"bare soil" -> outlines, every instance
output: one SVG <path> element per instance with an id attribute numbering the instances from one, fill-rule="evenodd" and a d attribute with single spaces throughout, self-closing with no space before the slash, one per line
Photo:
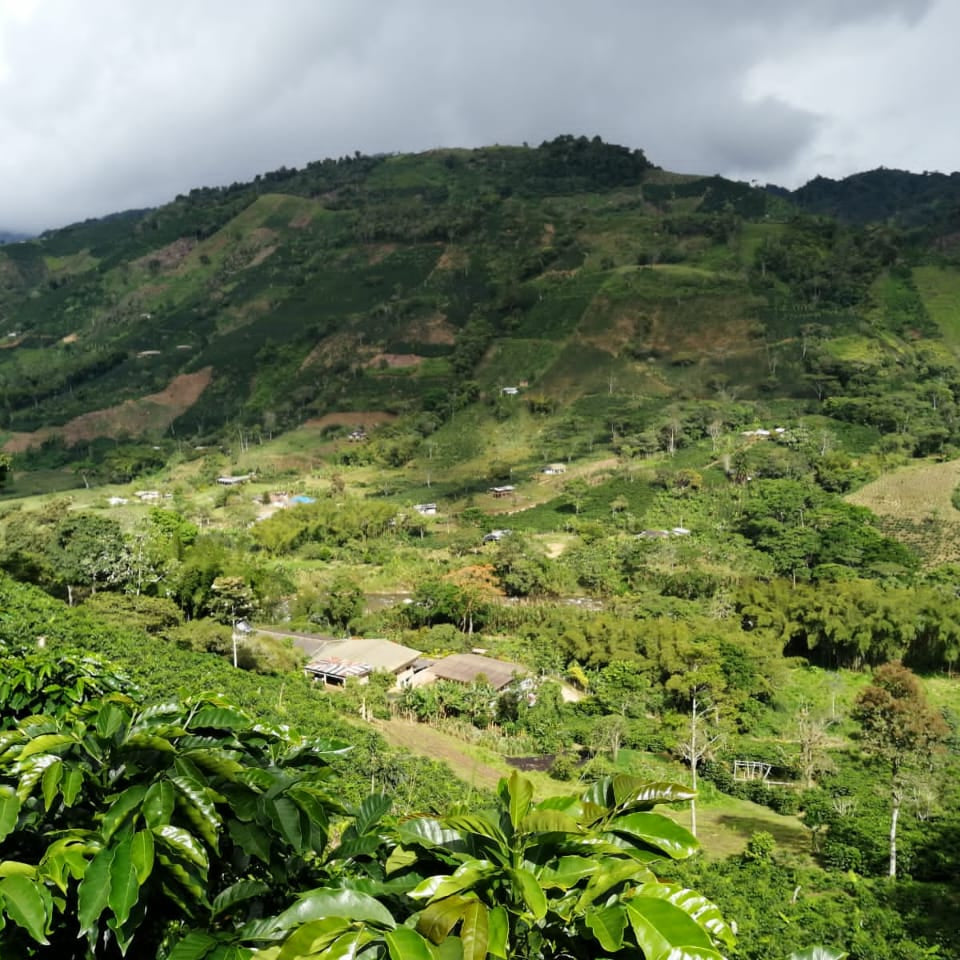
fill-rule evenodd
<path id="1" fill-rule="evenodd" d="M 83 441 L 101 437 L 135 436 L 151 429 L 164 429 L 197 401 L 211 380 L 213 368 L 208 367 L 191 374 L 184 374 L 174 378 L 163 391 L 111 407 L 81 415 L 59 428 L 46 428 L 30 433 L 13 434 L 4 445 L 4 450 L 14 454 L 40 445 L 51 436 L 62 436 L 67 445 L 71 446 Z"/>

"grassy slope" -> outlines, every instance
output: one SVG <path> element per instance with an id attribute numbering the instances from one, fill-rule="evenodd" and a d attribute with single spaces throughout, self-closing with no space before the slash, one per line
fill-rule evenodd
<path id="1" fill-rule="evenodd" d="M 880 477 L 849 496 L 850 502 L 870 509 L 882 519 L 885 531 L 916 547 L 930 564 L 960 561 L 960 514 L 951 502 L 951 495 L 960 482 L 960 460 L 945 462 L 925 462 L 906 466 Z"/>

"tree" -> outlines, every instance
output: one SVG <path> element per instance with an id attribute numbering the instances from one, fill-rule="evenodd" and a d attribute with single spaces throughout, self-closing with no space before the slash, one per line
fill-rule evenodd
<path id="1" fill-rule="evenodd" d="M 242 576 L 221 576 L 214 580 L 211 589 L 213 595 L 209 604 L 213 616 L 222 623 L 231 625 L 232 631 L 233 655 L 233 666 L 238 667 L 237 622 L 250 616 L 256 608 L 253 592 Z"/>
<path id="2" fill-rule="evenodd" d="M 918 678 L 901 664 L 895 662 L 879 667 L 874 673 L 873 682 L 858 695 L 851 715 L 860 725 L 863 745 L 867 753 L 886 770 L 890 794 L 889 876 L 895 879 L 897 871 L 897 832 L 899 815 L 906 787 L 911 776 L 921 775 L 930 754 L 940 746 L 948 734 L 948 729 L 941 715 L 927 704 L 923 688 Z"/>
<path id="3" fill-rule="evenodd" d="M 685 639 L 680 637 L 671 653 L 673 661 L 672 674 L 665 685 L 687 708 L 689 721 L 685 738 L 678 745 L 682 755 L 690 764 L 693 791 L 691 799 L 691 831 L 695 837 L 697 829 L 695 799 L 698 781 L 699 764 L 722 738 L 722 732 L 708 732 L 707 724 L 718 715 L 717 700 L 726 688 L 726 681 L 718 659 L 719 652 L 708 638 Z"/>
<path id="4" fill-rule="evenodd" d="M 67 516 L 57 527 L 53 562 L 58 578 L 66 586 L 69 602 L 73 604 L 73 589 L 77 586 L 89 587 L 94 594 L 99 586 L 120 586 L 130 578 L 131 560 L 119 524 L 113 520 L 82 513 Z"/>

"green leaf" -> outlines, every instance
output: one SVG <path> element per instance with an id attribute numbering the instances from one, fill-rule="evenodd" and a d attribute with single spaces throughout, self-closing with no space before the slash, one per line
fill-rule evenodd
<path id="1" fill-rule="evenodd" d="M 634 881 L 639 877 L 646 881 L 651 875 L 643 863 L 634 859 L 616 859 L 608 862 L 592 876 L 581 894 L 577 905 L 579 909 L 584 909 L 617 886 L 627 881 Z"/>
<path id="2" fill-rule="evenodd" d="M 81 790 L 84 776 L 82 769 L 78 767 L 70 767 L 66 772 L 63 778 L 61 789 L 61 793 L 64 803 L 67 807 L 71 807 L 74 803 Z"/>
<path id="3" fill-rule="evenodd" d="M 0 792 L 0 841 L 7 837 L 17 826 L 21 803 L 19 797 L 14 793 Z"/>
<path id="4" fill-rule="evenodd" d="M 375 793 L 367 796 L 360 805 L 355 815 L 353 826 L 359 835 L 365 834 L 378 824 L 384 815 L 389 811 L 392 804 L 391 798 L 383 793 Z"/>
<path id="5" fill-rule="evenodd" d="M 309 922 L 298 928 L 285 942 L 277 955 L 277 960 L 297 960 L 304 957 L 313 957 L 323 953 L 336 939 L 352 927 L 350 921 L 340 917 L 331 917 Z"/>
<path id="6" fill-rule="evenodd" d="M 224 707 L 206 706 L 196 712 L 191 719 L 189 726 L 192 730 L 201 727 L 209 727 L 241 731 L 250 729 L 253 724 L 251 719 L 241 711 Z"/>
<path id="7" fill-rule="evenodd" d="M 415 851 L 409 850 L 401 846 L 396 846 L 391 852 L 386 861 L 385 866 L 385 871 L 388 876 L 393 873 L 413 865 L 417 860 L 417 855 Z"/>
<path id="8" fill-rule="evenodd" d="M 641 779 L 622 775 L 615 776 L 612 785 L 616 805 L 622 810 L 633 809 L 648 809 L 659 803 L 667 803 L 684 802 L 695 798 L 696 792 L 680 784 L 669 782 L 645 782 Z"/>
<path id="9" fill-rule="evenodd" d="M 219 850 L 219 830 L 221 823 L 214 801 L 214 795 L 199 782 L 187 776 L 173 776 L 169 780 L 179 792 L 183 806 L 191 823 L 206 842 L 215 850 Z"/>
<path id="10" fill-rule="evenodd" d="M 339 937 L 324 950 L 322 955 L 325 960 L 354 960 L 361 943 L 364 931 L 359 929 L 351 929 Z"/>
<path id="11" fill-rule="evenodd" d="M 450 875 L 439 875 L 428 877 L 409 892 L 408 896 L 414 899 L 438 900 L 471 888 L 480 880 L 489 875 L 496 867 L 488 860 L 469 860 L 462 864 Z"/>
<path id="12" fill-rule="evenodd" d="M 668 817 L 656 813 L 642 812 L 635 812 L 612 819 L 606 827 L 611 830 L 639 839 L 669 855 L 673 859 L 684 859 L 690 857 L 700 849 L 700 845 L 696 838 L 686 829 Z"/>
<path id="13" fill-rule="evenodd" d="M 388 952 L 391 960 L 434 960 L 433 953 L 424 938 L 408 927 L 399 926 L 392 930 L 387 932 L 384 937 Z"/>
<path id="14" fill-rule="evenodd" d="M 213 937 L 201 931 L 191 931 L 174 945 L 168 955 L 168 960 L 202 960 L 216 946 L 217 942 Z"/>
<path id="15" fill-rule="evenodd" d="M 444 826 L 436 819 L 419 817 L 404 822 L 399 825 L 397 831 L 401 843 L 405 846 L 417 845 L 429 848 L 440 847 L 445 847 L 453 849 L 463 849 L 463 843 L 461 835 L 455 830 Z"/>
<path id="16" fill-rule="evenodd" d="M 362 921 L 393 929 L 396 924 L 390 912 L 376 899 L 366 894 L 351 890 L 337 890 L 319 889 L 301 896 L 297 902 L 277 917 L 277 929 L 282 930 L 289 929 L 309 921 L 332 917 L 339 917 L 354 921 Z"/>
<path id="17" fill-rule="evenodd" d="M 584 920 L 603 950 L 611 953 L 620 950 L 623 945 L 623 935 L 627 924 L 627 920 L 624 908 L 620 904 L 598 909 L 588 909 L 585 913 Z"/>
<path id="18" fill-rule="evenodd" d="M 533 784 L 529 779 L 520 776 L 519 772 L 514 768 L 508 781 L 503 778 L 499 783 L 498 792 L 507 805 L 512 826 L 516 829 L 521 821 L 529 812 L 533 796 Z"/>
<path id="19" fill-rule="evenodd" d="M 488 911 L 488 952 L 494 956 L 506 960 L 509 956 L 508 950 L 509 920 L 506 908 L 502 906 L 496 906 Z"/>
<path id="20" fill-rule="evenodd" d="M 108 701 L 103 703 L 96 717 L 96 729 L 101 738 L 105 740 L 112 738 L 129 718 L 127 712 L 113 702 Z"/>
<path id="21" fill-rule="evenodd" d="M 461 918 L 465 908 L 472 900 L 459 895 L 455 895 L 443 900 L 434 902 L 427 906 L 420 914 L 417 921 L 416 929 L 435 944 L 439 944 L 446 938 L 453 927 Z"/>
<path id="22" fill-rule="evenodd" d="M 20 754 L 19 760 L 22 761 L 32 756 L 49 752 L 60 746 L 76 742 L 74 737 L 64 734 L 48 734 L 36 737 L 27 743 Z"/>
<path id="23" fill-rule="evenodd" d="M 144 830 L 134 834 L 131 840 L 131 861 L 135 870 L 138 884 L 142 885 L 149 877 L 152 871 L 154 863 L 154 850 L 155 844 L 153 835 L 150 831 Z"/>
<path id="24" fill-rule="evenodd" d="M 240 880 L 223 890 L 214 900 L 212 906 L 212 912 L 214 916 L 218 916 L 237 904 L 270 892 L 270 886 L 262 881 L 254 880 Z"/>
<path id="25" fill-rule="evenodd" d="M 21 875 L 14 875 L 0 879 L 0 890 L 6 914 L 38 943 L 49 944 L 46 935 L 52 912 L 52 903 L 48 895 L 44 897 L 38 884 L 33 880 Z"/>
<path id="26" fill-rule="evenodd" d="M 18 875 L 32 878 L 37 876 L 37 867 L 31 864 L 18 861 L 8 860 L 0 861 L 0 877 L 5 877 Z"/>
<path id="27" fill-rule="evenodd" d="M 156 782 L 149 787 L 143 800 L 142 814 L 147 825 L 153 829 L 164 826 L 169 824 L 174 809 L 175 797 L 174 786 L 169 782 L 165 780 Z"/>
<path id="28" fill-rule="evenodd" d="M 678 884 L 668 884 L 657 882 L 643 883 L 637 890 L 638 895 L 655 897 L 667 900 L 684 912 L 715 939 L 720 940 L 730 949 L 734 946 L 736 938 L 732 928 L 724 919 L 720 910 L 714 903 L 695 891 L 685 888 Z"/>
<path id="29" fill-rule="evenodd" d="M 78 889 L 78 917 L 81 933 L 89 933 L 94 930 L 101 914 L 106 907 L 110 891 L 110 869 L 114 852 L 112 848 L 104 847 L 94 857 L 88 865 Z"/>
<path id="30" fill-rule="evenodd" d="M 526 834 L 539 833 L 561 833 L 576 834 L 584 832 L 577 820 L 567 814 L 554 810 L 534 810 L 525 816 L 516 827 L 521 832 Z"/>
<path id="31" fill-rule="evenodd" d="M 47 768 L 53 764 L 62 763 L 61 758 L 52 754 L 39 754 L 28 761 L 21 774 L 16 792 L 22 802 L 27 800 L 37 783 L 42 777 Z"/>
<path id="32" fill-rule="evenodd" d="M 141 733 L 131 734 L 124 742 L 123 745 L 125 749 L 151 750 L 163 753 L 173 753 L 177 751 L 172 743 L 166 738 L 151 734 Z"/>
<path id="33" fill-rule="evenodd" d="M 44 802 L 44 810 L 49 811 L 56 797 L 59 786 L 63 775 L 64 765 L 62 761 L 58 761 L 48 766 L 41 779 L 41 786 Z"/>
<path id="34" fill-rule="evenodd" d="M 473 901 L 464 908 L 460 936 L 463 946 L 463 954 L 464 960 L 486 960 L 488 944 L 488 916 L 486 906 L 478 901 Z"/>
<path id="35" fill-rule="evenodd" d="M 178 855 L 194 863 L 205 872 L 209 865 L 208 857 L 202 846 L 193 835 L 182 829 L 171 825 L 168 825 L 153 829 L 155 839 L 159 840 Z"/>
<path id="36" fill-rule="evenodd" d="M 228 824 L 228 831 L 232 840 L 249 856 L 255 856 L 265 864 L 271 864 L 271 845 L 269 836 L 264 830 L 255 824 L 231 820 Z"/>
<path id="37" fill-rule="evenodd" d="M 303 837 L 301 829 L 300 810 L 294 802 L 287 797 L 282 796 L 265 802 L 266 811 L 282 835 L 296 852 L 303 852 Z"/>
<path id="38" fill-rule="evenodd" d="M 147 788 L 142 784 L 129 787 L 120 794 L 104 815 L 101 829 L 101 833 L 105 841 L 109 840 L 133 810 L 139 807 L 147 792 Z"/>
<path id="39" fill-rule="evenodd" d="M 599 859 L 574 856 L 566 856 L 558 859 L 554 864 L 545 866 L 538 875 L 538 880 L 543 888 L 559 888 L 565 891 L 576 885 L 580 880 L 591 876 L 599 869 Z"/>
<path id="40" fill-rule="evenodd" d="M 456 815 L 445 818 L 445 824 L 461 834 L 475 834 L 491 840 L 504 848 L 508 847 L 508 842 L 499 825 L 493 822 L 484 811 L 473 815 Z"/>
<path id="41" fill-rule="evenodd" d="M 118 926 L 125 924 L 133 907 L 139 898 L 139 886 L 136 868 L 132 859 L 132 837 L 119 843 L 115 846 L 110 872 L 110 889 L 108 899 L 108 905 L 113 912 Z"/>
<path id="42" fill-rule="evenodd" d="M 714 949 L 706 948 L 681 946 L 672 949 L 658 960 L 726 960 L 723 955 Z"/>
<path id="43" fill-rule="evenodd" d="M 647 957 L 666 956 L 676 947 L 713 949 L 710 939 L 704 930 L 684 912 L 667 901 L 658 898 L 637 896 L 626 903 L 627 914 L 638 945 Z"/>
<path id="44" fill-rule="evenodd" d="M 536 920 L 540 920 L 546 915 L 547 903 L 545 895 L 539 883 L 532 873 L 523 868 L 518 868 L 507 871 L 520 893 L 527 907 Z"/>

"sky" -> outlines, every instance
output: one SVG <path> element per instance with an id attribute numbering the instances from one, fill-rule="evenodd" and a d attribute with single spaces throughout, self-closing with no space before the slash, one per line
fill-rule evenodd
<path id="1" fill-rule="evenodd" d="M 33 232 L 125 209 L 157 205 L 193 188 L 248 180 L 258 173 L 343 154 L 418 151 L 441 146 L 536 143 L 566 132 L 642 148 L 650 160 L 666 169 L 797 186 L 816 175 L 839 177 L 880 166 L 950 172 L 960 167 L 960 62 L 954 50 L 960 31 L 958 0 L 486 0 L 103 0 L 0 0 L 0 229 Z"/>

